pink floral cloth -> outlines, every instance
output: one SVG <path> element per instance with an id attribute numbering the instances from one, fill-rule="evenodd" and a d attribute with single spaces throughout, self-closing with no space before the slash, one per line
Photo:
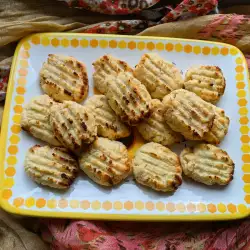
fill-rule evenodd
<path id="1" fill-rule="evenodd" d="M 148 8 L 154 5 L 160 1 L 161 0 L 130 0 L 126 1 L 112 0 L 99 0 L 95 1 L 89 0 L 63 0 L 71 7 L 77 7 L 86 9 L 91 11 L 96 12 L 107 14 L 118 15 L 125 15 L 133 13 L 137 13 L 141 11 L 143 9 Z"/>
<path id="2" fill-rule="evenodd" d="M 246 250 L 250 250 L 250 220 L 229 222 L 183 223 L 160 223 L 146 222 L 142 223 L 124 222 L 101 222 L 79 221 L 73 221 L 69 222 L 64 220 L 45 220 L 46 229 L 42 235 L 45 240 L 52 243 L 52 249 L 57 250 L 134 250 L 234 250 L 239 249 Z"/>
<path id="3" fill-rule="evenodd" d="M 3 101 L 5 98 L 6 93 L 7 89 L 8 79 L 10 71 L 10 67 L 5 65 L 1 65 L 3 66 L 0 66 L 0 101 Z"/>
<path id="4" fill-rule="evenodd" d="M 115 15 L 125 15 L 133 13 L 139 13 L 143 10 L 153 6 L 160 2 L 160 0 L 129 0 L 125 1 L 113 0 L 98 0 L 94 1 L 92 0 L 64 0 L 70 7 L 74 7 L 83 8 L 92 11 L 106 14 Z M 212 10 L 217 6 L 218 0 L 183 0 L 177 7 L 172 10 L 169 16 L 170 20 L 174 20 L 182 15 L 186 12 L 194 13 L 197 15 L 202 15 L 206 14 Z M 165 18 L 161 21 L 168 21 L 168 18 Z M 169 1 L 164 1 L 167 2 Z"/>

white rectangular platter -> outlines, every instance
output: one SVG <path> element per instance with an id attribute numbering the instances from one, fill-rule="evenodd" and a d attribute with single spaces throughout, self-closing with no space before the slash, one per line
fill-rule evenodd
<path id="1" fill-rule="evenodd" d="M 250 192 L 250 169 L 249 122 L 248 111 L 249 105 L 248 74 L 246 62 L 242 53 L 235 47 L 225 44 L 203 41 L 163 38 L 145 37 L 54 33 L 44 33 L 30 36 L 22 40 L 17 47 L 13 62 L 6 101 L 1 137 L 0 168 L 1 188 L 0 199 L 2 208 L 10 212 L 18 214 L 37 216 L 116 220 L 214 220 L 243 218 L 249 214 Z M 30 101 L 32 97 L 43 94 L 39 84 L 39 72 L 43 64 L 47 59 L 48 54 L 63 54 L 72 56 L 85 63 L 87 67 L 90 88 L 89 97 L 94 93 L 92 76 L 93 72 L 92 64 L 96 59 L 105 54 L 110 54 L 124 60 L 134 67 L 139 61 L 141 56 L 148 52 L 155 52 L 165 59 L 175 63 L 184 75 L 189 67 L 195 65 L 215 65 L 220 67 L 224 74 L 227 85 L 226 90 L 218 105 L 225 110 L 231 121 L 228 134 L 219 147 L 226 150 L 235 163 L 234 180 L 227 187 L 209 187 L 184 179 L 183 183 L 177 191 L 172 195 L 155 192 L 136 184 L 132 177 L 120 185 L 114 188 L 103 188 L 95 184 L 81 173 L 68 191 L 62 192 L 39 186 L 27 177 L 24 171 L 24 160 L 27 149 L 36 144 L 43 144 L 20 129 L 20 123 L 21 115 L 24 105 Z M 137 135 L 135 141 L 129 150 L 131 156 L 141 143 Z M 183 145 L 173 148 L 179 152 Z"/>

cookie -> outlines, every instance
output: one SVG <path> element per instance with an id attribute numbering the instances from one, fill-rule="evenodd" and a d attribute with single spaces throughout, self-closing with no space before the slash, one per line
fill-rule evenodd
<path id="1" fill-rule="evenodd" d="M 116 78 L 109 78 L 109 86 L 108 90 L 106 94 L 108 101 L 109 105 L 120 118 L 122 121 L 132 126 L 136 125 L 140 122 L 150 114 L 150 109 L 151 109 L 150 105 L 151 98 L 147 90 L 144 85 L 140 83 L 140 81 L 133 77 L 130 73 L 124 72 L 118 74 Z"/>
<path id="2" fill-rule="evenodd" d="M 86 68 L 84 64 L 73 57 L 53 54 L 49 54 L 47 62 L 44 63 L 40 72 L 40 84 L 43 91 L 55 100 L 59 102 L 65 101 L 71 101 L 80 102 L 84 100 L 87 96 L 88 92 L 88 78 Z"/>
<path id="3" fill-rule="evenodd" d="M 85 144 L 89 144 L 93 142 L 97 136 L 97 128 L 93 114 L 85 107 L 75 102 L 65 101 L 65 102 L 58 104 L 53 105 L 51 109 L 50 122 L 54 133 L 57 138 L 61 143 L 63 145 L 67 148 L 71 150 L 72 152 L 76 153 L 80 152 Z"/>
<path id="4" fill-rule="evenodd" d="M 226 116 L 225 111 L 222 109 L 211 104 L 213 107 L 215 115 L 215 118 L 214 118 L 212 127 L 209 132 L 205 133 L 204 138 L 204 140 L 212 144 L 220 144 L 226 135 L 227 134 L 230 122 L 230 120 L 228 116 Z"/>
<path id="5" fill-rule="evenodd" d="M 225 79 L 222 72 L 220 68 L 216 66 L 200 66 L 198 67 L 193 67 L 187 71 L 187 72 L 185 76 L 184 88 L 189 91 L 193 92 L 199 96 L 204 100 L 208 102 L 215 103 L 217 102 L 224 93 L 226 85 Z"/>
<path id="6" fill-rule="evenodd" d="M 146 141 L 159 143 L 165 146 L 166 146 L 179 142 L 181 142 L 183 139 L 182 135 L 172 130 L 167 124 L 163 116 L 164 114 L 164 110 L 163 105 L 160 100 L 156 99 L 152 99 L 151 102 L 151 107 L 152 107 L 150 116 L 137 125 L 137 128 L 139 132 Z"/>
<path id="7" fill-rule="evenodd" d="M 130 174 L 131 170 L 131 164 L 126 147 L 122 143 L 117 141 L 113 141 L 106 138 L 99 137 L 89 148 L 88 150 L 82 153 L 79 159 L 79 163 L 80 167 L 86 174 L 90 178 L 95 182 L 101 185 L 106 186 L 111 186 L 115 185 L 119 183 L 123 180 Z"/>
<path id="8" fill-rule="evenodd" d="M 205 133 L 209 132 L 212 127 L 215 115 L 213 107 L 208 103 L 195 94 L 186 90 L 175 90 L 168 95 L 164 97 L 163 102 L 164 110 L 165 114 L 164 116 L 167 123 L 173 130 L 182 134 L 186 139 L 195 140 L 202 140 L 205 134 Z"/>
<path id="9" fill-rule="evenodd" d="M 130 134 L 130 129 L 124 124 L 123 124 L 115 113 L 111 108 L 108 103 L 106 96 L 102 95 L 95 95 L 88 99 L 84 105 L 86 107 L 90 109 L 92 114 L 94 115 L 96 124 L 97 124 L 97 132 L 98 136 L 109 138 L 109 139 L 114 140 L 121 138 L 128 137 Z"/>
<path id="10" fill-rule="evenodd" d="M 118 73 L 123 72 L 128 72 L 132 73 L 133 69 L 125 62 L 114 57 L 110 55 L 104 55 L 94 62 L 93 64 L 95 71 L 93 75 L 94 85 L 97 90 L 99 90 L 100 93 L 105 94 L 107 91 L 107 87 L 108 83 L 106 80 L 106 78 L 111 76 L 116 77 Z"/>
<path id="11" fill-rule="evenodd" d="M 182 183 L 182 171 L 179 160 L 178 156 L 174 152 L 158 143 L 151 142 L 146 144 L 145 144 L 136 152 L 135 157 L 133 161 L 133 171 L 136 181 L 141 184 L 149 187 L 153 189 L 158 191 L 169 192 L 175 191 Z"/>
<path id="12" fill-rule="evenodd" d="M 25 171 L 30 178 L 37 183 L 54 188 L 59 189 L 68 189 L 76 177 L 79 168 L 77 162 L 69 152 L 64 148 L 47 146 L 43 146 L 35 145 L 29 149 L 26 155 L 24 166 L 25 166 Z"/>
<path id="13" fill-rule="evenodd" d="M 186 148 L 181 152 L 180 159 L 182 168 L 185 175 L 189 177 L 198 182 L 205 183 L 203 184 L 210 185 L 218 184 L 221 185 L 226 185 L 233 179 L 234 169 L 234 164 L 230 156 L 226 152 L 219 148 L 213 145 L 209 144 L 200 144 L 192 148 Z"/>
<path id="14" fill-rule="evenodd" d="M 183 79 L 181 74 L 177 67 L 173 64 L 166 61 L 158 55 L 154 53 L 148 53 L 143 55 L 139 63 L 136 67 L 134 71 L 134 76 L 144 84 L 149 92 L 152 98 L 161 99 L 172 91 L 183 87 Z"/>
<path id="15" fill-rule="evenodd" d="M 50 109 L 54 103 L 54 102 L 49 96 L 45 95 L 34 97 L 27 105 L 26 104 L 22 113 L 21 124 L 22 129 L 28 132 L 33 136 L 54 146 L 58 146 L 62 144 L 56 139 L 56 138 L 53 132 L 52 127 L 49 122 Z"/>

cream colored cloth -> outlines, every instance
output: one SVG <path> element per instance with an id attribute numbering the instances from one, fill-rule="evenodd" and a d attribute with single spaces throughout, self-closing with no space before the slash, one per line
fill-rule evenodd
<path id="1" fill-rule="evenodd" d="M 24 228 L 21 224 L 30 223 L 30 219 L 24 218 L 26 219 L 17 219 L 16 217 L 12 216 L 1 210 L 0 211 L 0 250 L 45 250 L 49 249 L 48 245 L 45 244 L 36 234 L 29 231 Z"/>
<path id="2" fill-rule="evenodd" d="M 62 31 L 80 32 L 84 26 L 105 21 L 125 19 L 124 17 L 118 16 L 112 16 L 104 15 L 68 7 L 62 2 L 54 0 L 0 0 L 0 48 L 1 46 L 0 55 L 0 61 L 13 55 L 16 44 L 20 39 L 32 33 L 43 32 L 64 32 Z M 130 18 L 126 16 L 126 20 Z"/>

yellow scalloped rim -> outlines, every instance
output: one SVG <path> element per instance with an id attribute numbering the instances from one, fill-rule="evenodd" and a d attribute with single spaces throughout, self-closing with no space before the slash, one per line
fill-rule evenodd
<path id="1" fill-rule="evenodd" d="M 152 42 L 150 37 L 136 37 L 138 41 L 133 41 L 133 37 L 128 36 L 132 41 L 128 41 L 122 40 L 123 37 L 108 35 L 86 35 L 91 39 L 85 39 L 83 34 L 75 34 L 73 39 L 67 38 L 73 35 L 71 34 L 45 33 L 33 35 L 23 39 L 19 44 L 16 50 L 11 71 L 5 107 L 1 138 L 1 158 L 2 166 L 6 159 L 7 166 L 1 168 L 1 193 L 0 197 L 1 205 L 4 209 L 10 212 L 20 214 L 38 216 L 45 216 L 94 219 L 131 220 L 207 220 L 241 218 L 249 215 L 249 209 L 246 204 L 222 204 L 224 203 L 215 204 L 211 203 L 207 204 L 196 202 L 182 203 L 142 201 L 111 201 L 107 200 L 103 202 L 96 200 L 92 201 L 84 200 L 49 199 L 29 197 L 25 198 L 21 197 L 15 197 L 11 203 L 10 201 L 13 194 L 11 189 L 14 184 L 14 177 L 16 173 L 15 166 L 19 160 L 14 156 L 18 153 L 20 141 L 19 134 L 21 130 L 20 125 L 21 115 L 23 108 L 25 88 L 27 81 L 29 52 L 31 45 L 37 45 L 58 47 L 60 46 L 65 48 L 70 47 L 95 48 L 99 47 L 104 49 L 108 47 L 114 49 L 144 50 L 155 51 L 174 51 L 180 53 L 193 53 L 197 55 L 201 53 L 205 56 L 210 55 L 215 56 L 219 54 L 226 56 L 229 54 L 235 57 L 235 61 L 237 65 L 235 69 L 235 77 L 236 81 L 240 119 L 239 118 L 242 147 L 242 159 L 243 163 L 242 170 L 245 173 L 242 178 L 246 185 L 244 186 L 245 198 L 246 203 L 250 204 L 250 167 L 249 124 L 247 103 L 244 78 L 243 70 L 246 70 L 246 62 L 242 53 L 234 46 L 211 42 L 205 42 L 215 47 L 192 45 L 188 44 L 189 40 L 182 39 L 170 39 L 169 37 L 165 43 L 163 38 L 157 38 L 158 42 Z M 127 211 L 135 210 L 140 211 L 158 211 L 159 215 L 118 214 L 120 210 Z M 13 93 L 15 96 L 14 101 L 16 105 L 13 107 L 14 114 L 12 118 L 11 128 L 12 134 L 7 138 L 9 114 Z M 102 210 L 108 211 L 112 210 L 117 212 L 113 214 L 86 213 L 83 211 L 93 210 Z M 75 209 L 82 209 L 83 212 L 67 212 L 61 211 L 68 207 Z M 14 84 L 14 72 L 18 72 L 17 85 Z M 7 139 L 10 143 L 6 152 Z M 60 212 L 52 211 L 60 207 Z M 40 210 L 44 208 L 50 209 L 48 211 Z M 180 214 L 185 212 L 189 212 L 189 214 Z M 167 211 L 170 214 L 163 214 Z M 118 42 L 116 38 L 121 38 Z M 204 214 L 206 212 L 211 214 Z"/>

